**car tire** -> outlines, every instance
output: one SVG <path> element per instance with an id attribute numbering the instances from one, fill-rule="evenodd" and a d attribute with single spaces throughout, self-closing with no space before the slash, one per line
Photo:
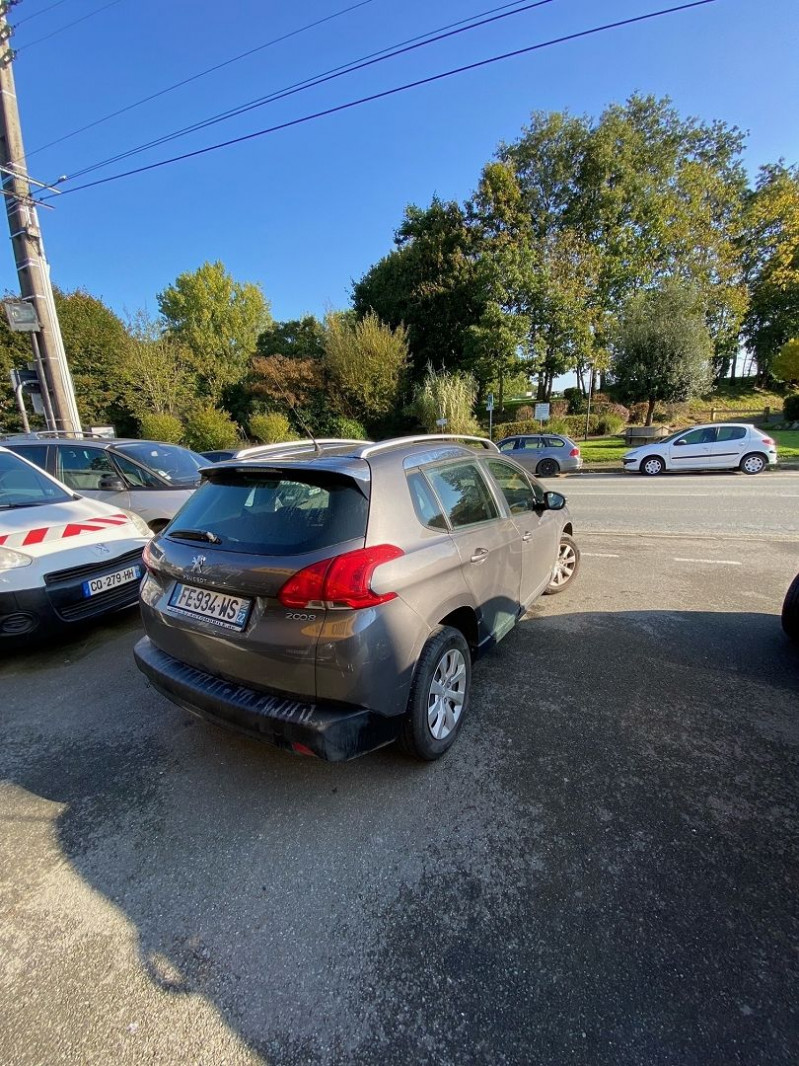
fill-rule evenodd
<path id="1" fill-rule="evenodd" d="M 764 470 L 768 462 L 763 455 L 759 453 L 749 453 L 742 458 L 739 468 L 743 473 L 750 475 L 758 474 Z"/>
<path id="2" fill-rule="evenodd" d="M 468 706 L 471 676 L 471 652 L 463 634 L 452 626 L 438 626 L 424 645 L 415 670 L 406 713 L 399 739 L 400 745 L 405 752 L 424 761 L 432 761 L 442 756 L 453 744 L 461 728 Z"/>
<path id="3" fill-rule="evenodd" d="M 560 467 L 556 460 L 550 458 L 546 458 L 540 461 L 536 469 L 536 475 L 540 477 L 552 477 L 557 476 L 560 472 Z"/>
<path id="4" fill-rule="evenodd" d="M 557 562 L 550 582 L 544 591 L 545 595 L 557 594 L 565 590 L 577 574 L 580 566 L 580 551 L 574 539 L 570 535 L 563 533 L 561 537 L 558 552 Z"/>
<path id="5" fill-rule="evenodd" d="M 665 469 L 665 463 L 662 458 L 656 455 L 651 455 L 641 461 L 639 469 L 641 473 L 647 476 L 656 476 L 661 474 Z"/>
<path id="6" fill-rule="evenodd" d="M 799 644 L 799 575 L 797 575 L 789 587 L 783 604 L 781 617 L 782 627 L 787 636 L 794 642 Z"/>

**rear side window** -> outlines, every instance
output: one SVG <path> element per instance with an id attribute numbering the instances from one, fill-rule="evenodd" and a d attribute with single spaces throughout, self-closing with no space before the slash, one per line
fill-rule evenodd
<path id="1" fill-rule="evenodd" d="M 498 514 L 495 504 L 487 486 L 476 464 L 469 462 L 463 462 L 440 467 L 429 467 L 426 472 L 430 482 L 452 526 L 457 528 L 497 518 Z"/>
<path id="2" fill-rule="evenodd" d="M 560 448 L 565 447 L 566 443 L 564 440 L 558 437 L 546 437 L 545 439 L 546 447 L 553 448 Z"/>
<path id="3" fill-rule="evenodd" d="M 156 475 L 137 464 L 117 453 L 113 459 L 130 485 L 137 488 L 164 488 L 163 482 Z"/>
<path id="4" fill-rule="evenodd" d="M 47 445 L 16 446 L 10 443 L 7 447 L 44 470 L 47 470 Z"/>
<path id="5" fill-rule="evenodd" d="M 541 444 L 541 438 L 537 437 L 527 437 L 519 439 L 519 447 L 528 450 L 540 449 Z"/>
<path id="6" fill-rule="evenodd" d="M 211 533 L 220 538 L 221 543 L 214 545 L 214 550 L 267 555 L 295 555 L 318 551 L 347 541 L 365 538 L 369 503 L 352 479 L 343 475 L 324 473 L 239 472 L 226 471 L 210 478 L 197 489 L 167 528 L 166 534 L 175 536 L 181 531 L 199 531 Z"/>
<path id="7" fill-rule="evenodd" d="M 415 512 L 420 522 L 429 528 L 447 530 L 447 524 L 438 501 L 429 484 L 421 473 L 417 471 L 408 475 L 408 484 L 412 499 Z"/>
<path id="8" fill-rule="evenodd" d="M 717 431 L 717 438 L 718 442 L 736 440 L 745 438 L 747 434 L 746 428 L 739 426 L 721 426 Z"/>

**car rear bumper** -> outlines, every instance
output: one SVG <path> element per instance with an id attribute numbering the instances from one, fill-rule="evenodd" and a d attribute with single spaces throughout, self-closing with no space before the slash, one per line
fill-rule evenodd
<path id="1" fill-rule="evenodd" d="M 137 665 L 157 691 L 180 707 L 210 721 L 301 754 L 311 754 L 331 762 L 349 760 L 397 740 L 402 718 L 381 715 L 371 710 L 344 705 L 312 703 L 288 695 L 284 696 L 259 691 L 220 678 L 182 662 L 158 649 L 147 636 L 135 645 L 134 655 Z"/>

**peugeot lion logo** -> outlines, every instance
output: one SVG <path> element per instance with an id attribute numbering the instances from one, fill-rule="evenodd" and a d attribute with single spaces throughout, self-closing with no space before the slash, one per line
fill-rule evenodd
<path id="1" fill-rule="evenodd" d="M 202 572 L 204 566 L 207 558 L 203 555 L 197 555 L 192 560 L 190 570 L 193 573 L 198 573 Z"/>
<path id="2" fill-rule="evenodd" d="M 104 543 L 99 543 L 94 546 L 95 551 L 99 554 L 110 554 L 110 548 Z"/>

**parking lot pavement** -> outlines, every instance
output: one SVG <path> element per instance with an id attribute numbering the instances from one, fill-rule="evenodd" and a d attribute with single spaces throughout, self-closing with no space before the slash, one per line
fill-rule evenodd
<path id="1" fill-rule="evenodd" d="M 797 878 L 799 653 L 783 639 L 777 615 L 797 563 L 795 541 L 588 534 L 581 574 L 569 592 L 540 601 L 516 631 L 475 667 L 472 711 L 457 746 L 438 764 L 416 765 L 391 750 L 335 767 L 278 752 L 196 721 L 149 690 L 129 655 L 139 630 L 135 617 L 120 618 L 71 643 L 15 657 L 0 667 L 0 803 L 0 1063 L 18 1066 L 49 1063 L 293 1064 L 584 1064 L 588 1066 L 793 1066 L 799 1044 Z"/>

